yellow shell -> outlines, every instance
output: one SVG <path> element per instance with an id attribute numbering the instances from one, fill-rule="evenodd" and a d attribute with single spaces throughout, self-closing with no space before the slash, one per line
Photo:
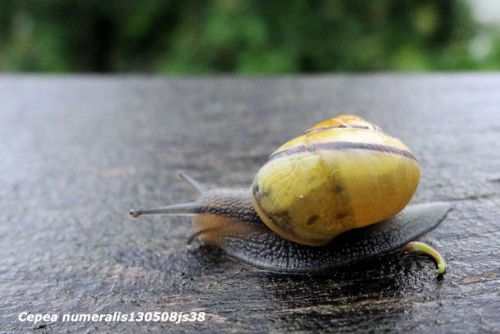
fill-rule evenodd
<path id="1" fill-rule="evenodd" d="M 270 156 L 269 160 L 257 173 L 252 186 L 253 203 L 258 214 L 268 227 L 285 238 L 301 244 L 316 246 L 324 245 L 342 232 L 380 222 L 395 215 L 404 208 L 411 199 L 418 185 L 420 174 L 419 164 L 409 149 L 398 139 L 385 134 L 379 127 L 357 116 L 341 115 L 318 124 L 306 131 L 304 135 L 291 140 L 280 147 Z"/>

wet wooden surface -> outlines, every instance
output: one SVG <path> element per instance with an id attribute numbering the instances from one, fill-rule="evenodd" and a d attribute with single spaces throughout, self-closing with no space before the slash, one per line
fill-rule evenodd
<path id="1" fill-rule="evenodd" d="M 278 332 L 299 331 L 370 332 L 374 331 L 445 332 L 498 332 L 500 328 L 499 268 L 500 208 L 500 75 L 419 75 L 333 76 L 302 78 L 207 78 L 173 79 L 142 77 L 83 77 L 0 76 L 0 244 L 0 324 L 2 332 L 154 332 Z M 449 201 L 456 207 L 439 228 L 422 238 L 440 250 L 449 262 L 449 272 L 439 281 L 429 259 L 388 257 L 322 276 L 278 275 L 260 271 L 234 261 L 215 250 L 203 247 L 187 248 L 185 244 L 192 230 L 188 218 L 148 217 L 135 222 L 126 216 L 130 207 L 189 201 L 197 195 L 176 176 L 176 169 L 185 169 L 210 186 L 248 186 L 255 172 L 277 146 L 315 123 L 340 113 L 361 115 L 407 143 L 421 162 L 424 171 L 414 202 Z M 95 313 L 155 311 L 205 311 L 208 319 L 201 323 L 66 322 L 48 321 L 35 324 L 17 320 L 20 312 L 38 313 Z"/>

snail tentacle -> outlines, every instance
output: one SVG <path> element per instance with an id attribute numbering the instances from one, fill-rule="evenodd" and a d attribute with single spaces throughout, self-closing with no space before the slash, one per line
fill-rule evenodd
<path id="1" fill-rule="evenodd" d="M 211 232 L 215 232 L 221 228 L 219 227 L 207 227 L 209 228 L 202 229 L 197 231 L 190 236 L 186 242 L 186 245 L 190 246 L 196 239 L 203 235 Z"/>
<path id="2" fill-rule="evenodd" d="M 437 269 L 437 273 L 441 275 L 445 274 L 447 267 L 446 262 L 441 254 L 435 249 L 431 246 L 425 243 L 416 241 L 412 241 L 404 246 L 401 252 L 402 255 L 407 254 L 424 254 L 431 257 L 434 261 L 436 265 Z"/>
<path id="3" fill-rule="evenodd" d="M 176 215 L 194 215 L 198 213 L 200 209 L 199 204 L 192 202 L 188 203 L 173 204 L 167 206 L 152 208 L 136 209 L 132 209 L 129 211 L 129 215 L 134 218 L 142 215 L 151 214 Z"/>
<path id="4" fill-rule="evenodd" d="M 184 180 L 188 183 L 200 194 L 206 192 L 206 187 L 201 183 L 192 177 L 190 174 L 183 170 L 178 170 L 177 173 L 180 178 Z"/>

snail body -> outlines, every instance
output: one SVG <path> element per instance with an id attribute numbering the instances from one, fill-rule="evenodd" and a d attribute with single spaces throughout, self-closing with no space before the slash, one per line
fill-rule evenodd
<path id="1" fill-rule="evenodd" d="M 395 251 L 436 226 L 443 220 L 450 208 L 449 204 L 441 203 L 406 206 L 411 199 L 418 185 L 420 168 L 411 151 L 399 140 L 384 133 L 379 127 L 356 116 L 342 115 L 318 124 L 311 128 L 303 135 L 289 141 L 272 153 L 268 161 L 257 173 L 250 189 L 220 189 L 206 190 L 204 186 L 184 172 L 179 174 L 201 194 L 196 202 L 149 209 L 131 210 L 130 214 L 135 217 L 146 214 L 194 215 L 193 224 L 195 232 L 191 239 L 198 238 L 205 244 L 218 247 L 233 257 L 258 267 L 275 271 L 298 272 L 310 272 L 330 270 L 339 266 Z"/>

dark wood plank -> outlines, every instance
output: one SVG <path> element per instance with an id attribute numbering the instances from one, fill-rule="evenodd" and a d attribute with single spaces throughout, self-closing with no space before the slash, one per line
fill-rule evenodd
<path id="1" fill-rule="evenodd" d="M 471 74 L 467 75 L 417 75 L 333 76 L 302 78 L 218 78 L 166 79 L 154 77 L 82 77 L 0 76 L 0 190 L 0 329 L 6 332 L 126 331 L 227 332 L 312 331 L 359 332 L 386 331 L 437 332 L 499 332 L 500 144 L 500 75 Z M 361 115 L 408 143 L 423 166 L 423 176 L 414 202 L 449 201 L 456 207 L 439 228 L 422 238 L 439 249 L 449 262 L 449 271 L 441 281 L 436 278 L 433 265 L 428 259 L 390 257 L 326 275 L 310 277 L 266 273 L 231 260 L 216 250 L 203 247 L 187 248 L 184 243 L 192 232 L 188 218 L 150 217 L 135 221 L 127 219 L 128 208 L 186 201 L 197 196 L 188 185 L 176 178 L 176 169 L 185 169 L 211 186 L 247 186 L 262 163 L 277 146 L 315 123 L 340 113 Z M 59 321 L 35 324 L 17 321 L 21 311 L 36 313 L 98 313 L 144 311 L 206 311 L 207 321 L 196 324 L 96 322 L 63 323 Z"/>

